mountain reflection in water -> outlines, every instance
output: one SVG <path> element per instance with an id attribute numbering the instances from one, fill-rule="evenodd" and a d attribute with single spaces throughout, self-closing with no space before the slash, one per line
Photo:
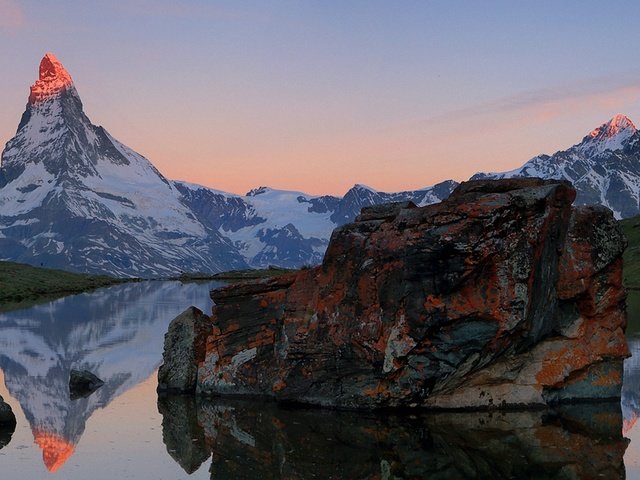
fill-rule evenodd
<path id="1" fill-rule="evenodd" d="M 55 472 L 72 456 L 85 428 L 85 423 L 96 409 L 105 407 L 115 398 L 143 381 L 155 372 L 161 362 L 163 339 L 169 321 L 193 302 L 200 305 L 206 298 L 207 286 L 174 282 L 144 282 L 121 285 L 89 294 L 76 295 L 38 306 L 0 314 L 0 368 L 4 371 L 5 384 L 11 395 L 18 400 L 32 431 L 35 443 L 42 449 L 43 461 L 49 471 Z M 89 370 L 105 381 L 105 385 L 88 397 L 71 400 L 69 392 L 70 369 Z"/>
<path id="2" fill-rule="evenodd" d="M 619 403 L 586 404 L 555 410 L 458 413 L 424 413 L 413 415 L 371 414 L 302 409 L 284 409 L 272 404 L 251 401 L 199 400 L 183 396 L 158 398 L 158 407 L 163 417 L 163 436 L 168 452 L 188 474 L 195 471 L 211 457 L 211 479 L 256 479 L 287 478 L 358 479 L 479 478 L 505 479 L 518 478 L 596 478 L 625 479 L 623 457 L 629 441 L 621 436 L 622 419 Z"/>

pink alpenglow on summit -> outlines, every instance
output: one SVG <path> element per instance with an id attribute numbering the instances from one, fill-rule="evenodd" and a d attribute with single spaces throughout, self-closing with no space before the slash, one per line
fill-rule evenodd
<path id="1" fill-rule="evenodd" d="M 45 100 L 67 89 L 74 84 L 70 75 L 59 60 L 51 53 L 46 53 L 41 62 L 39 68 L 39 78 L 31 87 L 29 99 L 29 103 L 32 104 Z"/>

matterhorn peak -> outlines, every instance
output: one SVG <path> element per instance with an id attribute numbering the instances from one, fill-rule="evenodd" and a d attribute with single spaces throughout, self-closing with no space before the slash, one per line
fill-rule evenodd
<path id="1" fill-rule="evenodd" d="M 29 103 L 34 104 L 40 102 L 58 94 L 73 86 L 73 82 L 71 76 L 54 54 L 47 52 L 40 62 L 39 71 L 39 78 L 31 87 L 31 92 L 29 98 Z"/>

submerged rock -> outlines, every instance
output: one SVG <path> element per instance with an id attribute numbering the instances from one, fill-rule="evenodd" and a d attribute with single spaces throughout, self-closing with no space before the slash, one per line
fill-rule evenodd
<path id="1" fill-rule="evenodd" d="M 97 389 L 104 385 L 104 382 L 92 373 L 86 370 L 81 371 L 77 370 L 71 370 L 70 375 L 69 386 L 70 396 L 72 400 L 89 396 Z"/>
<path id="2" fill-rule="evenodd" d="M 268 396 L 280 400 L 349 408 L 407 407 L 460 408 L 491 408 L 513 406 L 542 406 L 559 402 L 620 397 L 623 359 L 629 354 L 625 338 L 625 294 L 622 284 L 622 255 L 626 242 L 610 211 L 601 207 L 571 207 L 576 192 L 568 183 L 533 179 L 464 182 L 445 202 L 420 208 L 410 203 L 363 209 L 357 221 L 335 230 L 321 266 L 273 279 L 243 283 L 214 290 L 211 295 L 216 304 L 212 318 L 203 322 L 203 331 L 192 342 L 186 337 L 188 356 L 198 373 L 179 389 L 207 394 L 238 394 Z M 165 348 L 165 365 L 176 361 L 170 342 Z"/>

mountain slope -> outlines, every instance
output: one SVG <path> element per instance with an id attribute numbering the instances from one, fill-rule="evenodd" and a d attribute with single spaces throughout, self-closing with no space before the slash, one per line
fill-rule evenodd
<path id="1" fill-rule="evenodd" d="M 157 171 L 150 162 L 117 141 L 104 128 L 93 125 L 86 116 L 70 75 L 52 54 L 47 54 L 41 61 L 39 80 L 32 86 L 29 101 L 15 137 L 8 142 L 2 156 L 2 177 L 0 185 L 0 251 L 5 259 L 96 273 L 107 272 L 118 275 L 152 276 L 199 269 L 217 270 L 245 266 L 244 262 L 227 240 L 214 231 L 207 230 L 181 201 L 175 187 Z"/>
<path id="2" fill-rule="evenodd" d="M 414 192 L 387 194 L 356 185 L 342 198 L 330 196 L 313 197 L 299 192 L 278 191 L 264 187 L 253 190 L 244 196 L 229 194 L 205 187 L 166 179 L 148 160 L 116 140 L 102 127 L 94 125 L 84 113 L 82 103 L 70 75 L 54 55 L 46 54 L 40 64 L 38 80 L 32 85 L 27 106 L 15 136 L 7 144 L 2 154 L 0 169 L 0 259 L 90 273 L 145 277 L 177 275 L 182 272 L 210 272 L 273 265 L 292 267 L 317 263 L 322 259 L 330 234 L 335 227 L 352 220 L 363 206 L 389 201 L 411 200 L 421 205 L 445 199 L 457 183 L 449 182 Z"/>
<path id="3" fill-rule="evenodd" d="M 629 118 L 620 114 L 615 116 L 608 122 L 593 130 L 579 143 L 566 150 L 560 151 L 552 155 L 538 155 L 516 170 L 500 173 L 480 173 L 473 176 L 472 180 L 476 179 L 518 177 L 536 177 L 562 179 L 572 182 L 577 191 L 576 204 L 589 205 L 603 205 L 611 209 L 617 218 L 627 218 L 640 214 L 640 133 Z"/>

